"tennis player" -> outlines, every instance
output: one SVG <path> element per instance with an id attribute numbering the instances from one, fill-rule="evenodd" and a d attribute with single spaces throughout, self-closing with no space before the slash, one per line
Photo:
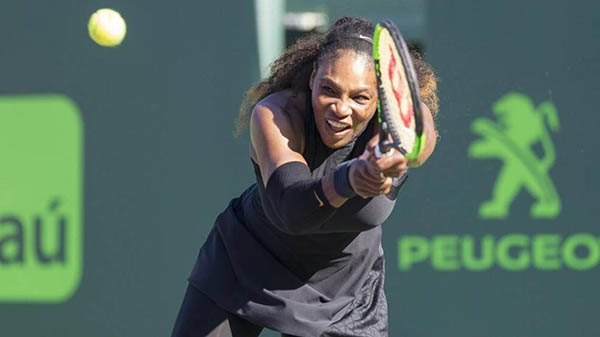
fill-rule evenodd
<path id="1" fill-rule="evenodd" d="M 381 246 L 381 225 L 391 213 L 395 203 L 395 190 L 399 189 L 409 166 L 419 166 L 429 157 L 435 147 L 436 135 L 432 114 L 437 112 L 436 80 L 431 68 L 417 56 L 413 56 L 419 79 L 427 143 L 422 154 L 410 163 L 400 152 L 377 159 L 373 152 L 378 140 L 376 119 L 377 85 L 372 56 L 373 24 L 363 19 L 345 17 L 337 21 L 324 36 L 315 36 L 299 41 L 288 49 L 272 66 L 270 76 L 249 90 L 243 103 L 238 121 L 238 132 L 250 120 L 250 155 L 257 181 L 231 202 L 219 216 L 197 258 L 172 336 L 246 337 L 259 335 L 264 326 L 288 336 L 387 336 L 387 306 L 384 291 L 384 258 Z"/>

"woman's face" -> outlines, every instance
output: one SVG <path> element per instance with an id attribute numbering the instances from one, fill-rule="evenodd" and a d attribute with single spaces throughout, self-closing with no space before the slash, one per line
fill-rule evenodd
<path id="1" fill-rule="evenodd" d="M 310 80 L 310 87 L 312 91 L 312 104 L 314 112 L 316 126 L 324 144 L 330 148 L 338 148 L 347 144 L 364 129 L 375 112 L 377 99 L 376 78 L 372 61 L 365 55 L 358 54 L 350 50 L 337 51 L 337 54 L 323 60 L 319 63 L 317 69 L 313 70 Z"/>

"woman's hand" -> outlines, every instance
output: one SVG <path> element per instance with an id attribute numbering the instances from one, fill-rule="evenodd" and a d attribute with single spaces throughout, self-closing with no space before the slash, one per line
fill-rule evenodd
<path id="1" fill-rule="evenodd" d="M 352 187 L 357 194 L 363 198 L 367 198 L 389 193 L 392 186 L 392 178 L 401 176 L 406 170 L 408 163 L 407 159 L 397 150 L 392 149 L 391 155 L 384 155 L 378 159 L 375 155 L 375 148 L 379 141 L 379 136 L 377 133 L 369 142 L 365 150 L 350 167 L 349 174 L 349 180 Z"/>

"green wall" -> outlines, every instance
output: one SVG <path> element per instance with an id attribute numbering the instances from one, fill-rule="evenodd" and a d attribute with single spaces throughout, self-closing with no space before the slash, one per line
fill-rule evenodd
<path id="1" fill-rule="evenodd" d="M 385 225 L 385 246 L 388 257 L 388 284 L 393 336 L 598 336 L 600 332 L 596 317 L 600 296 L 596 288 L 600 281 L 598 258 L 598 226 L 595 197 L 600 181 L 593 173 L 597 165 L 595 125 L 599 122 L 594 94 L 599 74 L 600 43 L 598 6 L 586 1 L 572 5 L 562 1 L 429 1 L 427 8 L 427 57 L 440 76 L 440 111 L 438 121 L 441 137 L 434 156 L 422 169 L 415 170 L 393 216 Z M 526 155 L 534 155 L 538 158 L 532 166 L 545 173 L 527 177 L 519 188 L 523 175 L 510 173 L 507 182 L 496 188 L 508 190 L 516 185 L 517 192 L 504 218 L 480 217 L 480 205 L 490 199 L 501 172 L 518 161 L 493 147 L 472 149 L 488 159 L 469 156 L 469 150 L 478 142 L 489 140 L 473 132 L 474 121 L 483 118 L 498 122 L 504 108 L 512 115 L 497 126 L 512 140 L 530 145 L 517 147 Z M 561 127 L 553 133 L 545 122 L 556 157 L 545 170 L 540 168 L 546 154 L 534 121 L 528 119 L 532 112 L 520 105 L 503 105 L 509 92 L 525 94 L 537 111 L 543 102 L 550 102 L 557 110 Z M 538 178 L 550 180 L 563 204 L 559 213 L 548 217 L 531 216 L 532 205 L 541 199 L 534 196 Z M 487 236 L 493 265 L 476 272 L 463 260 L 465 247 L 473 240 L 477 257 L 481 257 L 482 239 Z M 430 255 L 410 269 L 402 271 L 399 265 L 403 255 L 399 247 L 410 248 L 410 243 L 418 247 L 429 247 Z M 508 251 L 509 257 L 498 247 L 502 243 Z M 580 261 L 581 270 L 573 269 Z"/>
<path id="2" fill-rule="evenodd" d="M 216 215 L 241 188 L 251 183 L 251 167 L 247 157 L 247 141 L 232 138 L 233 120 L 243 92 L 258 76 L 254 13 L 252 2 L 235 1 L 174 3 L 162 1 L 51 1 L 3 1 L 0 12 L 0 27 L 3 42 L 0 51 L 0 97 L 39 94 L 60 94 L 68 97 L 76 104 L 83 127 L 83 276 L 74 296 L 61 303 L 0 302 L 0 336 L 164 336 L 169 334 L 186 286 L 186 280 L 198 250 Z M 87 19 L 99 7 L 111 7 L 120 11 L 128 24 L 128 34 L 122 46 L 113 49 L 96 46 L 87 35 Z M 0 203 L 0 216 L 14 214 L 14 210 Z M 23 141 L 37 137 L 23 127 Z M 30 206 L 46 211 L 50 200 Z M 0 154 L 13 150 L 6 144 L 0 144 Z M 0 167 L 0 180 L 12 181 Z M 0 238 L 7 234 L 0 225 Z M 49 218 L 48 226 L 54 226 L 54 218 Z"/>

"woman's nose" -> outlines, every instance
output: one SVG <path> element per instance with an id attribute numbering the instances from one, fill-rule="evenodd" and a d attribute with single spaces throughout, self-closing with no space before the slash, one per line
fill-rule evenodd
<path id="1" fill-rule="evenodd" d="M 333 110 L 334 112 L 337 117 L 342 118 L 346 117 L 351 114 L 351 110 L 349 104 L 344 100 L 338 100 L 333 106 Z"/>

